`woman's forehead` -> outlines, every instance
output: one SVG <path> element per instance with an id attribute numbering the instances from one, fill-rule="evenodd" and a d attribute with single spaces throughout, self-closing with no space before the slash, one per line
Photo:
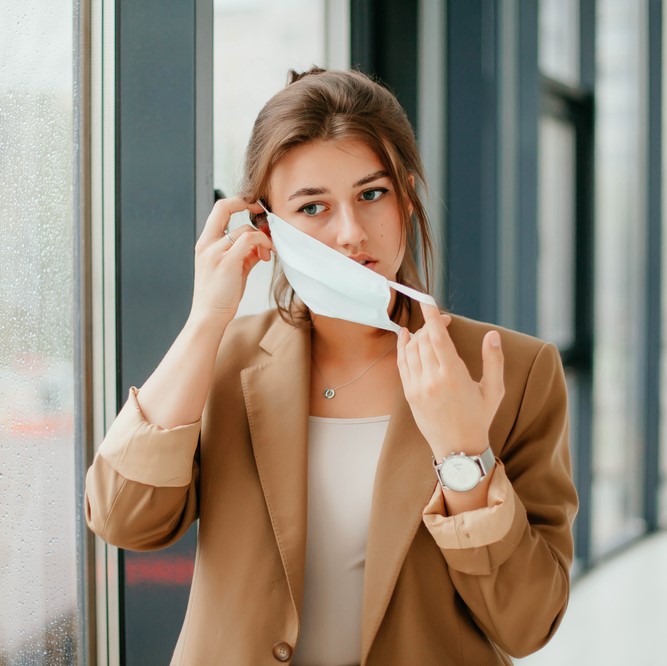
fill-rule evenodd
<path id="1" fill-rule="evenodd" d="M 382 161 L 369 145 L 358 139 L 339 139 L 335 140 L 318 140 L 299 145 L 291 149 L 273 168 L 270 180 L 270 190 L 284 195 L 284 190 L 296 187 L 300 190 L 313 190 L 313 195 L 321 192 L 315 192 L 334 187 L 358 187 L 388 175 Z"/>

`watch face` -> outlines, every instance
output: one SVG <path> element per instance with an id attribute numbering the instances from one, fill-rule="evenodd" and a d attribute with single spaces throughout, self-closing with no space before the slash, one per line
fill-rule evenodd
<path id="1" fill-rule="evenodd" d="M 440 476 L 443 483 L 446 487 L 452 490 L 462 492 L 472 489 L 479 483 L 481 476 L 481 471 L 479 465 L 468 457 L 460 455 L 455 455 L 449 457 L 444 460 L 440 469 Z"/>

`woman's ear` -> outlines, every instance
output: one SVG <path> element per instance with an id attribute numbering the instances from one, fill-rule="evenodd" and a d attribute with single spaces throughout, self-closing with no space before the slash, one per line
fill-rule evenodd
<path id="1" fill-rule="evenodd" d="M 415 178 L 413 173 L 408 173 L 408 180 L 412 189 L 414 190 L 415 186 Z M 409 211 L 409 216 L 411 217 L 414 211 L 414 208 L 411 202 L 410 202 L 408 207 Z"/>
<path id="2" fill-rule="evenodd" d="M 263 213 L 250 213 L 250 218 L 251 222 L 257 229 L 263 233 L 268 237 L 271 238 L 271 234 L 266 213 L 262 212 Z"/>

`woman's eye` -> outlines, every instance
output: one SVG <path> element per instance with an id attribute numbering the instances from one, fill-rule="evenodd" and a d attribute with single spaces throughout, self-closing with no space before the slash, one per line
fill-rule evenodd
<path id="1" fill-rule="evenodd" d="M 377 189 L 367 190 L 362 192 L 361 196 L 364 201 L 374 201 L 380 198 L 384 194 L 388 191 L 386 188 L 375 188 Z"/>
<path id="2" fill-rule="evenodd" d="M 306 205 L 299 209 L 299 212 L 302 212 L 308 216 L 314 216 L 323 211 L 325 207 L 323 204 L 312 203 Z"/>

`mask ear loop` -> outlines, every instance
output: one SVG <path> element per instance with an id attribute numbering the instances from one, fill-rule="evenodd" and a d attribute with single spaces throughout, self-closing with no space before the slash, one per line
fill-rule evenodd
<path id="1" fill-rule="evenodd" d="M 405 285 L 388 280 L 387 281 L 388 284 L 397 291 L 415 300 L 437 307 L 437 304 L 434 298 L 428 294 L 423 293 L 416 290 Z"/>
<path id="2" fill-rule="evenodd" d="M 387 279 L 388 285 L 397 291 L 402 293 L 412 299 L 437 307 L 437 304 L 434 298 L 428 294 L 421 292 L 407 286 Z M 412 338 L 414 334 L 412 332 L 408 331 L 410 338 Z"/>

